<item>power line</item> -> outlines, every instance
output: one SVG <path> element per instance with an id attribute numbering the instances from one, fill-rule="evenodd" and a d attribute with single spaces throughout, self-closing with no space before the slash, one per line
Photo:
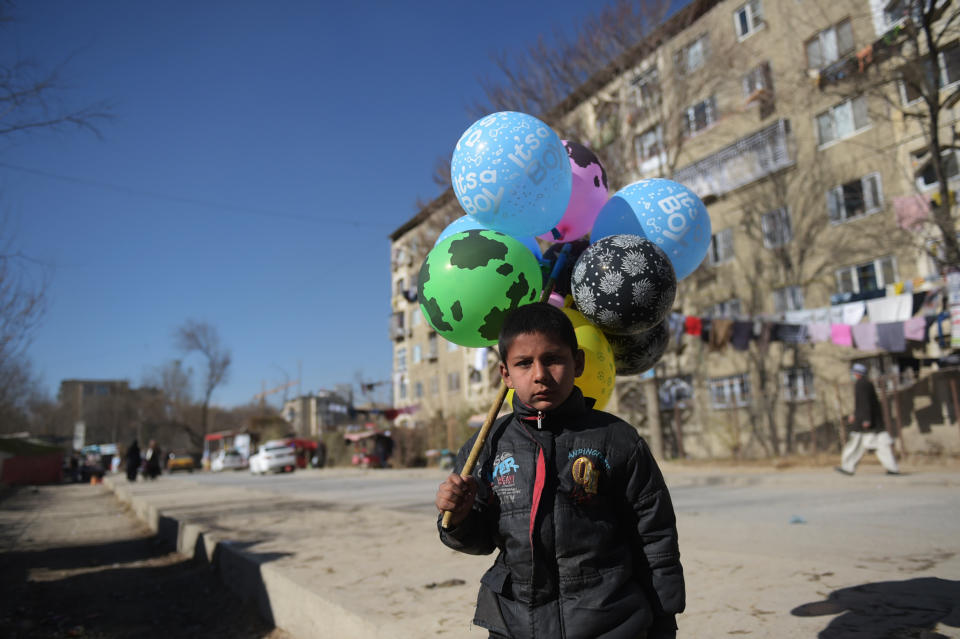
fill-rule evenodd
<path id="1" fill-rule="evenodd" d="M 0 161 L 0 167 L 45 178 L 118 192 L 141 197 L 187 204 L 208 208 L 274 219 L 285 219 L 329 225 L 336 224 L 361 228 L 393 228 L 385 224 L 366 223 L 355 219 L 347 219 L 324 217 L 318 217 L 273 211 L 238 205 L 154 192 L 111 183 L 59 174 Z"/>

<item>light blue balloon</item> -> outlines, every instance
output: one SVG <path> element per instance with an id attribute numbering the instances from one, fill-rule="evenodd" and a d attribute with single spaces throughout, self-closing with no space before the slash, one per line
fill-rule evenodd
<path id="1" fill-rule="evenodd" d="M 555 132 L 538 118 L 522 113 L 505 111 L 492 114 L 480 119 L 468 128 L 456 144 L 451 163 L 451 176 L 454 192 L 464 211 L 485 227 L 516 237 L 535 236 L 548 232 L 560 222 L 569 203 L 572 186 L 572 173 L 566 149 Z"/>
<path id="2" fill-rule="evenodd" d="M 464 215 L 451 223 L 441 232 L 435 243 L 435 246 L 448 236 L 469 230 L 493 230 L 486 227 L 470 216 Z M 514 238 L 528 248 L 539 263 L 543 261 L 543 255 L 536 238 L 532 237 L 518 237 Z"/>
<path id="3" fill-rule="evenodd" d="M 591 242 L 613 235 L 624 234 L 639 235 L 652 241 L 666 253 L 674 268 L 678 280 L 686 277 L 701 264 L 709 249 L 712 231 L 711 221 L 705 206 L 696 194 L 686 186 L 667 179 L 656 178 L 635 182 L 619 190 L 599 212 L 591 233 Z"/>

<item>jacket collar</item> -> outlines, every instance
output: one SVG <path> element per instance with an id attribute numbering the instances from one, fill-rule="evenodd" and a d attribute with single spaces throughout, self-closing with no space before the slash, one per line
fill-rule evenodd
<path id="1" fill-rule="evenodd" d="M 547 428 L 552 429 L 562 425 L 570 425 L 578 423 L 577 417 L 581 416 L 593 407 L 595 400 L 584 396 L 579 388 L 574 386 L 573 390 L 568 398 L 559 406 L 551 411 L 541 412 L 520 400 L 514 392 L 512 403 L 515 417 L 520 421 L 535 428 Z"/>

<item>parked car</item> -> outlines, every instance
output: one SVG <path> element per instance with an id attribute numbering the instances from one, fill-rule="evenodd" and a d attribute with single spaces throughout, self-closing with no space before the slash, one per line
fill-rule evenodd
<path id="1" fill-rule="evenodd" d="M 180 471 L 184 470 L 188 472 L 192 473 L 195 467 L 195 462 L 193 458 L 190 454 L 182 452 L 171 452 L 168 457 L 166 464 L 168 472 L 172 473 L 176 471 Z"/>
<path id="2" fill-rule="evenodd" d="M 220 450 L 214 456 L 211 462 L 210 469 L 214 472 L 220 472 L 226 470 L 234 470 L 246 468 L 248 464 L 239 451 L 235 450 Z"/>
<path id="3" fill-rule="evenodd" d="M 252 474 L 263 474 L 269 472 L 292 472 L 296 466 L 296 457 L 294 448 L 287 442 L 281 440 L 267 441 L 258 449 L 257 453 L 251 456 L 249 460 L 249 469 Z"/>

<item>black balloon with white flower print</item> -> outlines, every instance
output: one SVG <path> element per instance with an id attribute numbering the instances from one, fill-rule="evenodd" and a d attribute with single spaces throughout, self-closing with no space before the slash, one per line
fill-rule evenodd
<path id="1" fill-rule="evenodd" d="M 620 376 L 635 375 L 645 372 L 654 366 L 666 350 L 669 342 L 669 331 L 666 320 L 646 331 L 631 335 L 617 335 L 605 333 L 614 355 L 616 375 Z"/>
<path id="2" fill-rule="evenodd" d="M 578 259 L 571 278 L 572 293 L 577 309 L 592 323 L 606 333 L 617 335 L 629 335 L 648 330 L 662 322 L 671 309 L 676 295 L 677 281 L 674 270 L 666 254 L 653 243 L 639 236 L 623 234 L 605 237 L 590 245 Z"/>

